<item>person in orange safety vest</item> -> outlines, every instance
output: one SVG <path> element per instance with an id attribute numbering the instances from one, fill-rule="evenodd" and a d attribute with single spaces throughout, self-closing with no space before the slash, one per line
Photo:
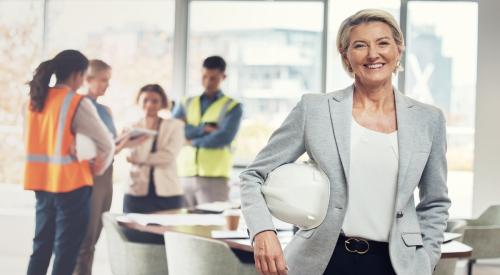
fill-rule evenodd
<path id="1" fill-rule="evenodd" d="M 36 218 L 35 235 L 33 241 L 33 251 L 30 258 L 27 274 L 46 274 L 53 253 L 54 254 L 52 275 L 69 275 L 73 272 L 81 243 L 85 235 L 89 218 L 90 200 L 94 175 L 102 174 L 111 163 L 114 151 L 113 138 L 99 117 L 91 101 L 76 92 L 82 85 L 89 62 L 83 54 L 75 50 L 66 50 L 61 52 L 52 59 L 42 62 L 37 68 L 32 79 L 29 83 L 30 90 L 29 94 L 30 98 L 29 107 L 26 111 L 25 137 L 26 141 L 26 158 L 24 178 L 24 189 L 35 191 L 36 201 Z M 78 160 L 74 155 L 75 133 L 80 133 L 89 137 L 96 144 L 97 156 L 92 162 Z M 54 74 L 56 78 L 56 85 L 49 88 L 49 82 Z"/>

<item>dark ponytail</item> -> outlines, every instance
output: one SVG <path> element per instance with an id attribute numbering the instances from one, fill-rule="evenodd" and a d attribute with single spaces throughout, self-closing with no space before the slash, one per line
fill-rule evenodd
<path id="1" fill-rule="evenodd" d="M 61 52 L 52 59 L 42 62 L 36 69 L 32 80 L 28 83 L 30 87 L 31 111 L 42 112 L 48 94 L 49 84 L 52 75 L 55 74 L 58 83 L 65 81 L 74 73 L 82 73 L 87 70 L 89 62 L 87 58 L 80 52 L 75 50 L 66 50 Z"/>
<path id="2" fill-rule="evenodd" d="M 54 64 L 53 60 L 49 60 L 43 62 L 39 65 L 35 71 L 33 78 L 29 83 L 30 88 L 31 110 L 41 112 L 43 109 L 46 98 L 48 94 L 47 92 L 50 80 L 55 71 Z"/>

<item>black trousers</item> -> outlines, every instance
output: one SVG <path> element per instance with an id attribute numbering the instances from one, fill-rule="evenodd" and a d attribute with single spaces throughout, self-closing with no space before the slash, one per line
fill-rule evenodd
<path id="1" fill-rule="evenodd" d="M 394 270 L 390 261 L 389 252 L 387 243 L 377 243 L 379 242 L 370 243 L 372 247 L 376 247 L 378 249 L 371 249 L 365 254 L 359 254 L 355 252 L 350 252 L 347 250 L 345 245 L 346 237 L 341 235 L 338 240 L 332 256 L 326 269 L 323 275 L 396 275 Z M 365 249 L 361 243 L 360 248 L 348 246 L 351 251 L 354 250 L 364 251 Z"/>
<path id="2" fill-rule="evenodd" d="M 177 209 L 182 208 L 184 203 L 183 196 L 175 196 L 167 197 L 151 196 L 139 197 L 126 194 L 124 195 L 123 211 L 125 213 L 152 213 L 165 210 Z"/>
<path id="3" fill-rule="evenodd" d="M 148 188 L 148 192 L 146 196 L 133 196 L 125 193 L 123 204 L 123 213 L 152 213 L 165 210 L 178 209 L 183 207 L 184 203 L 184 196 L 180 195 L 176 196 L 162 197 L 157 195 L 156 189 L 154 181 L 153 174 L 152 170 L 150 174 L 150 180 Z"/>

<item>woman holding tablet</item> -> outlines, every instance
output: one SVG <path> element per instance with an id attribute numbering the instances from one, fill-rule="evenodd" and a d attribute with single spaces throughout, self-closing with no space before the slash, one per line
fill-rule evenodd
<path id="1" fill-rule="evenodd" d="M 127 213 L 131 212 L 140 213 L 149 213 L 162 210 L 181 208 L 183 203 L 182 189 L 178 181 L 176 163 L 176 158 L 184 141 L 184 126 L 182 121 L 175 119 L 162 119 L 158 114 L 160 110 L 168 107 L 167 97 L 162 87 L 156 84 L 150 84 L 141 88 L 136 98 L 145 115 L 131 127 L 138 129 L 147 129 L 158 132 L 156 135 L 144 135 L 150 138 L 137 137 L 144 140 L 141 144 L 132 149 L 126 161 L 132 164 L 126 193 L 124 199 L 123 211 Z"/>

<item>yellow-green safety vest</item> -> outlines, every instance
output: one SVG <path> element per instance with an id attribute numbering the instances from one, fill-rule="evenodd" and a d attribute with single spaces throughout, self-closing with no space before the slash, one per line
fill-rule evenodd
<path id="1" fill-rule="evenodd" d="M 231 172 L 233 159 L 230 145 L 219 148 L 210 148 L 194 147 L 190 145 L 184 145 L 177 159 L 178 175 L 182 177 L 198 176 L 209 177 L 222 177 L 229 178 Z M 230 112 L 239 102 L 227 96 L 223 96 L 218 99 L 209 106 L 203 115 L 201 113 L 201 97 L 197 96 L 186 99 L 183 104 L 185 112 L 187 124 L 197 127 L 207 123 L 215 123 L 219 124 L 226 114 Z"/>

